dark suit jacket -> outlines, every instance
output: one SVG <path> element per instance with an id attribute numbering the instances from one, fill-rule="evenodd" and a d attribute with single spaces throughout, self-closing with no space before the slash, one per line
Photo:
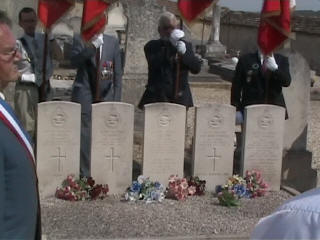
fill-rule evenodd
<path id="1" fill-rule="evenodd" d="M 145 104 L 157 102 L 170 102 L 184 105 L 188 107 L 194 106 L 188 80 L 188 75 L 189 71 L 194 74 L 199 73 L 201 69 L 201 64 L 198 58 L 193 54 L 192 45 L 188 42 L 186 42 L 186 53 L 181 56 L 180 72 L 180 76 L 178 92 L 178 98 L 174 100 L 175 84 L 177 73 L 177 64 L 175 59 L 177 51 L 170 43 L 170 42 L 159 39 L 160 40 L 152 40 L 147 43 L 144 48 L 145 55 L 148 63 L 148 82 L 144 93 L 138 107 L 142 109 Z"/>
<path id="2" fill-rule="evenodd" d="M 95 95 L 96 77 L 96 64 L 95 60 L 96 48 L 85 46 L 85 44 L 82 40 L 79 35 L 75 35 L 74 39 L 71 57 L 71 62 L 73 66 L 77 67 L 77 73 L 75 81 L 73 85 L 72 94 L 72 101 L 80 103 L 82 108 L 82 112 L 90 112 Z M 121 101 L 122 73 L 121 58 L 118 40 L 114 37 L 108 35 L 104 35 L 104 41 L 100 63 L 100 68 L 102 71 L 102 65 L 107 61 L 112 61 L 114 73 L 113 80 L 100 80 L 100 96 L 102 101 Z"/>
<path id="3" fill-rule="evenodd" d="M 274 54 L 275 61 L 278 65 L 278 70 L 272 72 L 268 70 L 263 74 L 260 57 L 257 52 L 256 53 L 252 53 L 241 56 L 237 65 L 232 84 L 231 95 L 231 104 L 237 108 L 237 111 L 243 111 L 245 106 L 256 104 L 270 104 L 286 107 L 282 91 L 282 87 L 287 87 L 290 85 L 291 81 L 288 58 L 285 57 L 279 54 Z M 286 118 L 288 116 L 286 111 Z"/>
<path id="4" fill-rule="evenodd" d="M 20 143 L 15 135 L 9 129 L 1 119 L 0 122 L 0 133 L 1 137 L 0 152 L 0 239 L 41 239 L 40 222 L 39 201 L 37 187 L 37 181 L 34 168 L 31 163 L 25 148 Z"/>

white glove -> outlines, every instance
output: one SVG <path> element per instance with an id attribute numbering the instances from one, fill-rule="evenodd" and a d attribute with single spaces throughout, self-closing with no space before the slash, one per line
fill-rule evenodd
<path id="1" fill-rule="evenodd" d="M 269 56 L 264 60 L 264 64 L 267 70 L 268 68 L 270 71 L 274 71 L 278 69 L 278 66 L 273 56 Z"/>
<path id="2" fill-rule="evenodd" d="M 21 82 L 26 82 L 35 83 L 36 79 L 35 74 L 30 74 L 24 73 L 26 74 L 22 74 L 21 77 Z"/>
<path id="3" fill-rule="evenodd" d="M 178 41 L 177 44 L 176 49 L 177 47 L 177 52 L 182 55 L 185 54 L 186 50 L 186 46 L 184 42 L 182 41 Z"/>
<path id="4" fill-rule="evenodd" d="M 99 34 L 97 34 L 92 38 L 91 43 L 95 46 L 93 47 L 98 48 L 102 45 L 103 45 L 104 41 L 103 43 L 103 34 L 101 33 Z"/>
<path id="5" fill-rule="evenodd" d="M 186 35 L 184 33 L 182 30 L 178 29 L 175 29 L 171 32 L 170 37 L 169 39 L 171 43 L 175 48 L 177 46 L 177 42 Z"/>
<path id="6" fill-rule="evenodd" d="M 296 5 L 296 0 L 290 0 L 290 7 L 291 9 L 295 7 Z"/>

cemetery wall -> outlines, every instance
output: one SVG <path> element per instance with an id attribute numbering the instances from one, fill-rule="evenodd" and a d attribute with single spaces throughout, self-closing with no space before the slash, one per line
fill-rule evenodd
<path id="1" fill-rule="evenodd" d="M 242 53 L 256 49 L 257 29 L 259 25 L 259 14 L 257 13 L 234 12 L 230 11 L 221 18 L 221 23 L 220 40 L 228 49 L 237 50 L 241 50 Z M 293 30 L 296 34 L 296 40 L 292 41 L 291 42 L 292 49 L 302 54 L 310 65 L 311 69 L 316 70 L 319 75 L 320 73 L 320 63 L 318 60 L 318 52 L 314 50 L 317 49 L 320 44 L 320 17 L 312 16 L 293 16 Z"/>

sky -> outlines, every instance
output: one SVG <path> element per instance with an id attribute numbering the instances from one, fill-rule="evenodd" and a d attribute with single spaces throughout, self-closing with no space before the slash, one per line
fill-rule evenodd
<path id="1" fill-rule="evenodd" d="M 231 9 L 231 10 L 252 11 L 260 11 L 261 9 L 263 0 L 220 0 L 219 3 L 220 6 L 225 6 Z M 320 0 L 296 0 L 296 10 L 310 10 L 319 11 L 320 9 Z"/>
<path id="2" fill-rule="evenodd" d="M 230 8 L 231 10 L 235 10 L 255 12 L 259 12 L 261 9 L 263 0 L 220 0 L 219 3 L 220 6 L 224 6 Z M 320 0 L 296 0 L 296 10 L 309 10 L 320 11 Z M 178 0 L 169 0 L 175 2 Z"/>

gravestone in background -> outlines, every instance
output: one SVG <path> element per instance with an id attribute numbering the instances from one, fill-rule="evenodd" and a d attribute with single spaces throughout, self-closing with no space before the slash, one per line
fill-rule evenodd
<path id="1" fill-rule="evenodd" d="M 38 104 L 37 146 L 37 170 L 39 181 L 39 189 L 41 197 L 47 197 L 55 194 L 55 190 L 69 174 L 74 174 L 76 178 L 79 176 L 80 160 L 80 111 L 81 109 L 80 104 L 68 102 L 62 102 L 47 102 Z"/>
<path id="2" fill-rule="evenodd" d="M 289 118 L 286 121 L 285 127 L 284 144 L 284 148 L 287 150 L 299 150 L 306 151 L 307 141 L 308 115 L 310 104 L 310 87 L 311 82 L 310 73 L 310 69 L 308 64 L 301 54 L 296 52 L 292 52 L 288 55 L 289 59 L 290 69 L 290 73 L 292 81 L 289 87 L 284 87 L 283 90 Z"/>
<path id="3" fill-rule="evenodd" d="M 284 146 L 286 153 L 283 160 L 282 171 L 282 184 L 292 187 L 301 192 L 311 189 L 316 187 L 317 178 L 317 174 L 316 170 L 312 169 L 312 157 L 315 164 L 320 161 L 320 157 L 307 150 L 308 118 L 310 107 L 310 89 L 311 85 L 310 68 L 307 62 L 302 55 L 296 52 L 291 52 L 287 54 L 289 58 L 290 70 L 292 81 L 289 87 L 283 88 L 283 91 L 288 112 L 289 118 L 285 123 Z M 318 151 L 314 151 L 316 154 Z"/>
<path id="4" fill-rule="evenodd" d="M 270 186 L 270 190 L 275 191 L 280 190 L 282 158 L 285 113 L 285 109 L 281 107 L 273 105 L 252 105 L 246 107 L 244 113 L 244 122 L 242 148 L 242 172 L 244 175 L 247 170 L 260 170 L 263 178 Z"/>
<path id="5" fill-rule="evenodd" d="M 115 102 L 102 102 L 104 103 L 92 104 L 92 143 L 91 150 L 91 173 L 94 180 L 99 184 L 108 184 L 109 188 L 109 193 L 114 194 L 122 194 L 132 182 L 133 141 L 134 111 L 134 106 L 130 104 Z"/>
<path id="6" fill-rule="evenodd" d="M 208 104 L 200 107 L 196 107 L 196 116 L 194 140 L 193 172 L 192 175 L 200 178 L 206 180 L 206 189 L 209 191 L 214 191 L 216 186 L 225 184 L 226 180 L 232 175 L 233 167 L 233 158 L 235 126 L 235 109 L 233 106 L 224 104 Z"/>
<path id="7" fill-rule="evenodd" d="M 169 103 L 155 103 L 145 105 L 145 117 L 144 140 L 143 169 L 143 175 L 160 182 L 166 186 L 168 183 L 168 179 L 171 174 L 176 174 L 180 177 L 183 177 L 184 155 L 185 132 L 186 114 L 186 110 L 185 106 Z"/>

